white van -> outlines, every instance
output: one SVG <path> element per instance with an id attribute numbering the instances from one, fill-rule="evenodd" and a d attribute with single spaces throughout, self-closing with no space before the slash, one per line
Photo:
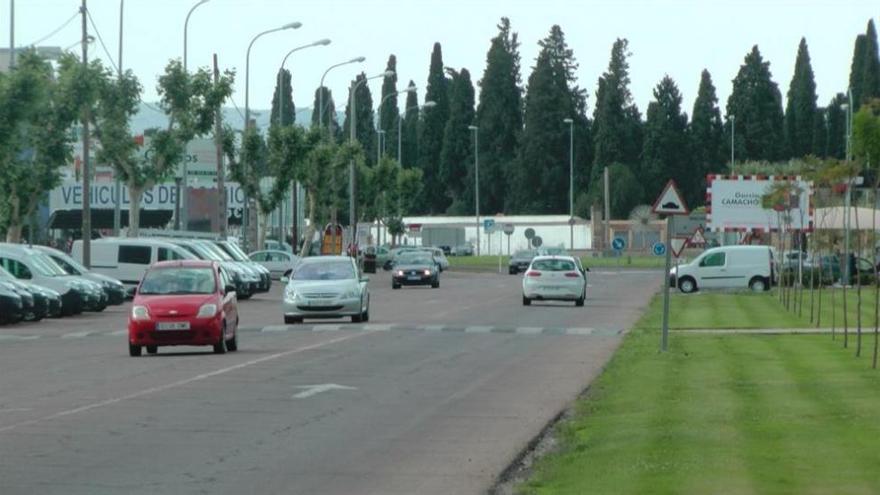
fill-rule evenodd
<path id="1" fill-rule="evenodd" d="M 756 292 L 769 290 L 774 278 L 773 256 L 769 246 L 723 246 L 707 250 L 691 262 L 677 267 L 677 273 L 674 267 L 670 273 L 670 283 L 673 287 L 677 286 L 684 294 L 705 289 L 733 289 L 748 288 Z"/>
<path id="2" fill-rule="evenodd" d="M 163 240 L 136 238 L 105 238 L 91 240 L 91 270 L 117 279 L 127 286 L 132 287 L 137 286 L 149 266 L 157 261 L 192 259 L 197 259 L 191 253 L 179 246 Z M 74 259 L 82 263 L 82 240 L 76 240 L 73 245 L 71 255 Z"/>

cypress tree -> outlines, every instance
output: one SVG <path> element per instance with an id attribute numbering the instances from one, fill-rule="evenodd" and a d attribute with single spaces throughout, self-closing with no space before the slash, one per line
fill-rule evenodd
<path id="1" fill-rule="evenodd" d="M 426 91 L 426 101 L 434 101 L 436 106 L 425 112 L 420 130 L 419 143 L 419 165 L 423 172 L 424 194 L 424 200 L 423 205 L 424 211 L 432 214 L 445 212 L 447 199 L 444 193 L 445 189 L 439 181 L 439 164 L 445 126 L 449 115 L 448 81 L 445 75 L 440 43 L 434 43 Z"/>
<path id="2" fill-rule="evenodd" d="M 698 191 L 695 191 L 690 182 L 694 175 L 688 164 L 690 155 L 687 149 L 687 116 L 681 112 L 682 97 L 675 83 L 669 76 L 665 76 L 653 91 L 654 99 L 648 106 L 645 128 L 644 145 L 640 178 L 645 186 L 643 201 L 650 202 L 660 194 L 667 180 L 671 178 L 683 186 L 687 186 L 684 193 L 692 200 Z"/>
<path id="3" fill-rule="evenodd" d="M 459 72 L 449 69 L 448 71 L 451 77 L 450 90 L 450 114 L 445 127 L 443 144 L 441 149 L 439 178 L 451 203 L 446 210 L 452 214 L 469 214 L 473 212 L 473 184 L 474 180 L 473 161 L 473 147 L 471 133 L 468 126 L 473 124 L 475 113 L 474 107 L 475 93 L 468 69 L 463 69 Z"/>
<path id="4" fill-rule="evenodd" d="M 772 76 L 769 68 L 770 63 L 764 61 L 756 44 L 746 57 L 733 82 L 733 89 L 727 103 L 727 111 L 728 121 L 725 142 L 730 140 L 730 115 L 735 116 L 735 145 L 737 162 L 748 160 L 760 160 L 775 161 L 783 158 L 783 117 L 781 94 L 776 83 L 772 81 Z"/>
<path id="5" fill-rule="evenodd" d="M 794 72 L 789 89 L 785 117 L 785 135 L 788 152 L 788 157 L 801 158 L 813 152 L 813 134 L 815 126 L 817 102 L 816 87 L 813 71 L 811 65 L 806 40 L 802 38 L 799 45 Z"/>
<path id="6" fill-rule="evenodd" d="M 376 160 L 376 133 L 374 122 L 373 102 L 370 89 L 367 83 L 357 84 L 366 79 L 366 75 L 362 73 L 358 75 L 353 83 L 358 85 L 355 95 L 355 107 L 356 123 L 355 134 L 358 142 L 361 146 L 366 154 L 365 161 L 368 166 L 372 166 Z M 349 139 L 350 133 L 350 122 L 351 110 L 349 101 L 346 106 L 346 115 L 343 127 L 343 140 Z"/>
<path id="7" fill-rule="evenodd" d="M 831 101 L 826 109 L 826 137 L 825 156 L 831 158 L 844 159 L 846 150 L 846 117 L 845 112 L 842 106 L 847 103 L 847 96 L 842 93 L 838 93 Z"/>
<path id="8" fill-rule="evenodd" d="M 864 82 L 864 78 L 867 55 L 867 47 L 868 41 L 866 35 L 860 33 L 855 40 L 854 49 L 849 80 L 849 88 L 852 93 L 853 102 L 856 110 L 863 100 L 863 96 L 865 93 Z"/>
<path id="9" fill-rule="evenodd" d="M 524 129 L 516 165 L 515 184 L 512 195 L 509 199 L 513 210 L 538 214 L 568 212 L 568 194 L 560 194 L 560 190 L 569 183 L 569 171 L 568 162 L 569 141 L 568 126 L 562 121 L 576 116 L 577 108 L 575 95 L 584 96 L 574 85 L 574 72 L 577 67 L 572 51 L 566 45 L 563 33 L 559 26 L 554 25 L 548 37 L 540 42 L 541 50 L 529 79 L 525 100 Z"/>
<path id="10" fill-rule="evenodd" d="M 880 48 L 878 48 L 878 38 L 873 19 L 868 23 L 865 41 L 865 57 L 862 81 L 863 95 L 863 102 L 868 99 L 873 98 L 880 98 Z"/>
<path id="11" fill-rule="evenodd" d="M 402 126 L 402 135 L 401 150 L 402 156 L 397 156 L 398 160 L 404 168 L 412 168 L 417 166 L 419 154 L 418 144 L 419 132 L 419 119 L 420 115 L 418 101 L 418 96 L 416 91 L 412 91 L 407 93 Z M 411 87 L 415 86 L 414 82 L 410 80 L 408 86 Z"/>
<path id="12" fill-rule="evenodd" d="M 323 102 L 324 108 L 322 129 L 328 129 L 331 136 L 337 137 L 341 136 L 341 130 L 338 123 L 335 105 L 331 90 L 325 87 L 316 88 L 311 119 L 311 126 L 319 126 L 320 115 L 319 108 L 321 104 L 321 93 L 323 90 Z"/>
<path id="13" fill-rule="evenodd" d="M 386 70 L 394 72 L 394 76 L 387 76 L 383 78 L 382 92 L 381 107 L 379 117 L 379 128 L 385 131 L 384 136 L 384 154 L 391 156 L 396 156 L 397 136 L 397 119 L 399 115 L 399 111 L 396 93 L 397 92 L 396 58 L 394 54 L 390 55 L 387 63 Z"/>
<path id="14" fill-rule="evenodd" d="M 295 107 L 292 98 L 291 75 L 287 69 L 283 69 L 278 74 L 276 78 L 276 86 L 273 94 L 270 117 L 270 125 L 277 125 L 288 126 L 295 123 Z M 279 113 L 281 109 L 279 106 L 279 96 L 283 94 L 283 115 L 281 115 L 279 120 Z"/>
<path id="15" fill-rule="evenodd" d="M 595 185 L 600 185 L 603 168 L 613 163 L 619 163 L 637 167 L 642 146 L 642 135 L 640 114 L 632 99 L 629 87 L 630 82 L 627 58 L 630 54 L 628 50 L 628 40 L 618 38 L 612 46 L 611 57 L 607 71 L 600 76 L 596 96 L 596 105 L 593 116 L 592 135 L 595 147 L 593 160 L 594 164 L 591 183 Z"/>
<path id="16" fill-rule="evenodd" d="M 723 134 L 721 116 L 715 89 L 709 72 L 705 68 L 702 72 L 697 97 L 694 104 L 692 118 L 688 128 L 689 148 L 692 159 L 692 177 L 681 184 L 689 206 L 695 206 L 702 203 L 705 198 L 706 182 L 706 174 L 723 171 L 724 156 L 723 149 Z"/>
<path id="17" fill-rule="evenodd" d="M 813 126 L 811 154 L 817 157 L 827 157 L 826 147 L 827 143 L 826 109 L 822 107 L 818 107 L 814 115 Z"/>
<path id="18" fill-rule="evenodd" d="M 486 67 L 482 78 L 479 83 L 481 89 L 479 103 L 477 110 L 477 124 L 481 133 L 479 144 L 481 195 L 481 211 L 489 213 L 499 213 L 504 211 L 509 188 L 512 182 L 510 177 L 518 149 L 518 141 L 523 125 L 519 45 L 517 33 L 511 31 L 509 18 L 502 18 L 498 27 L 499 32 L 491 41 L 489 50 L 486 57 Z"/>

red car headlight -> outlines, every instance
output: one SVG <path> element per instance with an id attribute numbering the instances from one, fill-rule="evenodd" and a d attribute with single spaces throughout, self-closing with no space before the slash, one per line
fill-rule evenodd
<path id="1" fill-rule="evenodd" d="M 150 319 L 150 315 L 147 307 L 137 305 L 132 307 L 131 318 L 136 321 L 142 321 Z"/>
<path id="2" fill-rule="evenodd" d="M 202 305 L 197 315 L 198 318 L 207 318 L 215 316 L 217 314 L 218 306 L 212 303 Z"/>

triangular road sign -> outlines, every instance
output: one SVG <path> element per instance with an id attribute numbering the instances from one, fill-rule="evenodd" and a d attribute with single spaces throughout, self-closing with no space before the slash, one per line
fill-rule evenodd
<path id="1" fill-rule="evenodd" d="M 671 252 L 675 258 L 678 258 L 687 244 L 688 240 L 684 238 L 680 238 L 676 237 L 671 239 Z"/>
<path id="2" fill-rule="evenodd" d="M 702 246 L 706 244 L 706 240 L 702 228 L 698 228 L 690 238 L 688 243 L 693 246 Z"/>
<path id="3" fill-rule="evenodd" d="M 652 211 L 657 214 L 678 215 L 687 215 L 689 211 L 679 190 L 674 180 L 669 180 L 659 197 L 653 206 Z"/>

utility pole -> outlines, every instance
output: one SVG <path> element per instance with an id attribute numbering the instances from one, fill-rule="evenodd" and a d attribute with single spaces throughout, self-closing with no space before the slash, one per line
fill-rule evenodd
<path id="1" fill-rule="evenodd" d="M 731 114 L 731 141 L 730 145 L 731 159 L 731 175 L 735 175 L 735 126 L 736 116 Z"/>
<path id="2" fill-rule="evenodd" d="M 227 236 L 227 229 L 228 211 L 226 198 L 225 173 L 223 149 L 221 108 L 218 108 L 215 113 L 215 128 L 216 166 L 218 201 L 218 210 L 217 217 L 220 239 L 225 240 Z M 219 85 L 219 70 L 216 52 L 213 56 L 213 80 L 215 87 Z"/>
<path id="3" fill-rule="evenodd" d="M 121 182 L 118 176 L 118 170 L 114 170 L 115 188 L 115 200 L 113 220 L 113 230 L 114 236 L 119 236 L 121 228 L 121 214 L 122 192 Z M 119 35 L 118 58 L 118 77 L 121 81 L 123 70 L 123 18 L 124 0 L 120 0 L 119 21 Z"/>
<path id="4" fill-rule="evenodd" d="M 609 170 L 608 166 L 604 166 L 604 208 L 605 212 L 604 221 L 604 225 L 603 248 L 607 248 L 610 243 L 610 185 Z"/>
<path id="5" fill-rule="evenodd" d="M 351 159 L 349 165 L 349 221 L 351 232 L 350 243 L 354 245 L 357 234 L 356 199 L 356 187 L 355 183 L 356 177 L 354 159 Z M 357 127 L 356 110 L 355 104 L 356 100 L 356 91 L 358 86 L 357 79 L 351 82 L 349 109 L 350 107 L 350 139 L 353 144 L 357 141 L 356 132 Z"/>
<path id="6" fill-rule="evenodd" d="M 90 115 L 89 102 L 81 109 L 83 132 L 82 140 L 83 144 L 83 177 L 82 222 L 81 226 L 83 247 L 82 262 L 87 268 L 91 268 L 90 251 L 91 226 L 90 167 L 90 144 L 89 129 Z M 85 69 L 88 64 L 87 0 L 82 0 L 81 10 L 82 42 L 82 64 Z"/>

